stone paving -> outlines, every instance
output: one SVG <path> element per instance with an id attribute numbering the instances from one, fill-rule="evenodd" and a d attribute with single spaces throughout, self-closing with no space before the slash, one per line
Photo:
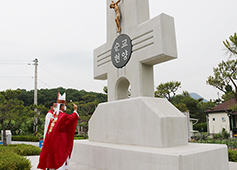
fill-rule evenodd
<path id="1" fill-rule="evenodd" d="M 78 165 L 75 163 L 71 161 L 69 163 L 69 170 L 99 170 L 101 169 L 97 169 L 89 166 L 83 165 Z M 31 170 L 38 170 L 37 168 L 39 157 L 40 156 L 29 156 L 27 158 L 31 161 L 33 168 L 32 166 Z"/>
<path id="2" fill-rule="evenodd" d="M 18 141 L 11 141 L 11 144 L 24 144 L 33 145 L 39 147 L 39 142 L 32 142 Z"/>

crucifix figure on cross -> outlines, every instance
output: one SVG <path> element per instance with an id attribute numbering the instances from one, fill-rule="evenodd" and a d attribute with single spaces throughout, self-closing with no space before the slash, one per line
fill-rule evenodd
<path id="1" fill-rule="evenodd" d="M 116 22 L 117 27 L 117 31 L 118 33 L 121 32 L 121 28 L 120 24 L 121 14 L 119 9 L 118 4 L 121 0 L 118 0 L 115 4 L 113 0 L 111 5 L 110 3 L 110 8 L 113 8 L 115 10 L 116 14 L 115 22 Z"/>
<path id="2" fill-rule="evenodd" d="M 149 11 L 149 0 L 132 0 L 122 1 L 119 3 L 121 12 L 123 14 L 123 18 L 120 23 L 122 28 L 121 35 L 127 34 L 131 39 L 132 47 L 132 51 L 130 59 L 125 66 L 115 67 L 112 62 L 111 56 L 116 59 L 116 55 L 111 54 L 113 44 L 118 36 L 116 31 L 117 27 L 114 23 L 114 12 L 108 7 L 112 5 L 110 0 L 106 0 L 107 2 L 107 42 L 94 50 L 94 79 L 107 80 L 108 86 L 108 101 L 124 99 L 128 98 L 128 90 L 131 90 L 131 98 L 146 96 L 147 97 L 154 97 L 154 81 L 153 66 L 157 64 L 165 62 L 177 58 L 176 38 L 175 36 L 174 19 L 166 14 L 162 14 L 150 20 Z M 122 60 L 121 55 L 118 59 Z"/>

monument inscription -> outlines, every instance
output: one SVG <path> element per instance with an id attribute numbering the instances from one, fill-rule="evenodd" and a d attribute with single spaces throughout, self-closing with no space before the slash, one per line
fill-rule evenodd
<path id="1" fill-rule="evenodd" d="M 132 51 L 132 42 L 129 36 L 125 34 L 120 34 L 115 40 L 112 47 L 111 52 L 111 58 L 113 65 L 117 68 L 121 68 L 125 66 L 127 64 L 131 57 Z"/>

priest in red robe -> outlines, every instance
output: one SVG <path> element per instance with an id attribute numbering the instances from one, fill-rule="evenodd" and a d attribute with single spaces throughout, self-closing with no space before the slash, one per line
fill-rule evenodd
<path id="1" fill-rule="evenodd" d="M 63 170 L 68 169 L 68 162 L 71 155 L 72 150 L 75 131 L 77 124 L 78 118 L 79 116 L 77 112 L 77 105 L 73 104 L 74 112 L 70 115 L 63 112 L 66 110 L 65 101 L 65 96 L 67 95 L 61 96 L 60 94 L 58 95 L 57 108 L 58 109 L 54 114 L 54 115 L 50 121 L 43 147 L 40 154 L 39 163 L 37 168 L 39 169 L 43 169 L 45 170 L 46 168 L 56 170 Z M 60 97 L 63 97 L 63 100 L 60 100 Z"/>

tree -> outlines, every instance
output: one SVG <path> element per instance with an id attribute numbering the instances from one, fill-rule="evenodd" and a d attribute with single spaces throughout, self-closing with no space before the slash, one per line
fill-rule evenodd
<path id="1" fill-rule="evenodd" d="M 181 87 L 181 82 L 176 81 L 173 81 L 165 83 L 164 84 L 162 83 L 156 87 L 155 96 L 156 97 L 166 98 L 169 102 L 170 101 L 175 97 L 176 93 L 177 90 L 179 90 L 177 89 Z"/>
<path id="2" fill-rule="evenodd" d="M 228 60 L 227 62 L 223 61 L 220 63 L 219 63 L 217 68 L 213 68 L 214 76 L 209 76 L 206 82 L 208 84 L 215 87 L 216 88 L 223 92 L 227 95 L 230 95 L 234 96 L 234 97 L 237 102 L 237 83 L 236 85 L 237 75 L 236 69 L 237 65 L 237 60 Z"/>
<path id="3" fill-rule="evenodd" d="M 13 120 L 16 122 L 25 120 L 24 119 L 25 115 L 21 113 L 25 113 L 24 110 L 23 102 L 19 100 L 16 97 L 22 92 L 19 90 L 7 90 L 5 91 L 0 92 L 0 120 L 1 126 L 3 130 L 3 145 L 6 146 L 7 146 L 6 141 L 6 128 L 4 122 L 7 121 L 8 121 L 10 125 L 12 120 Z"/>
<path id="4" fill-rule="evenodd" d="M 88 123 L 92 115 L 99 103 L 96 99 L 95 101 L 96 96 L 94 95 L 85 95 L 87 96 L 83 96 L 84 101 L 80 101 L 79 108 L 80 106 L 80 112 L 79 110 L 80 115 L 79 120 L 79 126 L 82 126 L 83 128 L 84 133 L 84 137 L 86 140 L 86 136 L 88 129 Z"/>
<path id="5" fill-rule="evenodd" d="M 187 91 L 183 91 L 183 94 L 176 95 L 176 93 L 175 93 L 180 86 L 181 84 L 181 82 L 177 82 L 172 81 L 167 83 L 161 84 L 157 87 L 157 91 L 155 93 L 157 98 L 158 96 L 160 97 L 168 99 L 174 106 L 182 112 L 189 111 L 190 115 L 191 118 L 195 118 L 199 120 L 199 122 L 206 122 L 206 115 L 204 112 L 204 111 L 213 107 L 216 105 L 215 102 L 210 101 L 208 102 L 203 102 L 203 98 L 197 99 L 197 100 L 191 97 L 189 93 Z"/>
<path id="6" fill-rule="evenodd" d="M 103 91 L 107 94 L 108 94 L 108 90 L 107 86 L 104 86 Z"/>
<path id="7" fill-rule="evenodd" d="M 33 123 L 34 134 L 37 134 L 39 132 L 38 127 L 38 126 L 43 123 L 40 120 L 43 118 L 45 118 L 45 113 L 47 113 L 47 110 L 45 106 L 41 104 L 39 105 L 33 105 L 29 106 L 29 115 L 31 116 L 29 116 L 31 119 Z"/>
<path id="8" fill-rule="evenodd" d="M 209 109 L 215 106 L 216 105 L 215 103 L 211 101 L 207 102 L 203 102 L 203 98 L 197 99 L 193 99 L 189 94 L 187 91 L 184 91 L 182 95 L 176 95 L 172 100 L 172 104 L 178 108 L 181 112 L 189 111 L 190 115 L 191 118 L 195 118 L 199 120 L 199 123 L 203 123 L 206 122 L 206 115 L 204 112 L 204 111 Z"/>
<path id="9" fill-rule="evenodd" d="M 9 128 L 11 132 L 13 134 L 15 134 L 17 130 L 19 134 L 19 130 L 22 124 L 22 123 L 26 122 L 29 118 L 30 107 L 24 107 L 22 101 L 19 102 L 22 102 L 22 104 L 18 106 L 17 105 L 14 111 L 11 116 L 9 116 L 8 120 L 6 122 L 5 126 L 8 130 Z"/>
<path id="10" fill-rule="evenodd" d="M 107 95 L 105 94 L 93 92 L 86 92 L 85 90 L 81 90 L 79 91 L 75 89 L 67 89 L 60 87 L 59 88 L 49 89 L 42 89 L 38 90 L 38 105 L 43 104 L 41 105 L 45 105 L 48 109 L 48 104 L 49 102 L 57 99 L 57 96 L 58 92 L 62 93 L 66 92 L 68 100 L 69 99 L 75 101 L 79 101 L 83 100 L 82 97 L 86 95 L 94 95 L 96 96 L 96 100 L 100 102 L 99 103 L 108 101 L 107 100 Z M 33 105 L 34 93 L 34 91 L 33 90 L 29 91 L 24 90 L 26 89 L 21 89 L 22 93 L 17 97 L 18 99 L 23 101 L 25 106 L 29 106 Z"/>
<path id="11" fill-rule="evenodd" d="M 178 103 L 173 105 L 182 112 L 184 112 L 188 110 L 187 106 L 185 105 L 187 104 L 182 103 Z"/>
<path id="12" fill-rule="evenodd" d="M 237 36 L 235 32 L 234 35 L 229 37 L 229 41 L 227 40 L 223 41 L 224 46 L 225 46 L 230 54 L 230 56 L 235 55 L 237 55 Z"/>

